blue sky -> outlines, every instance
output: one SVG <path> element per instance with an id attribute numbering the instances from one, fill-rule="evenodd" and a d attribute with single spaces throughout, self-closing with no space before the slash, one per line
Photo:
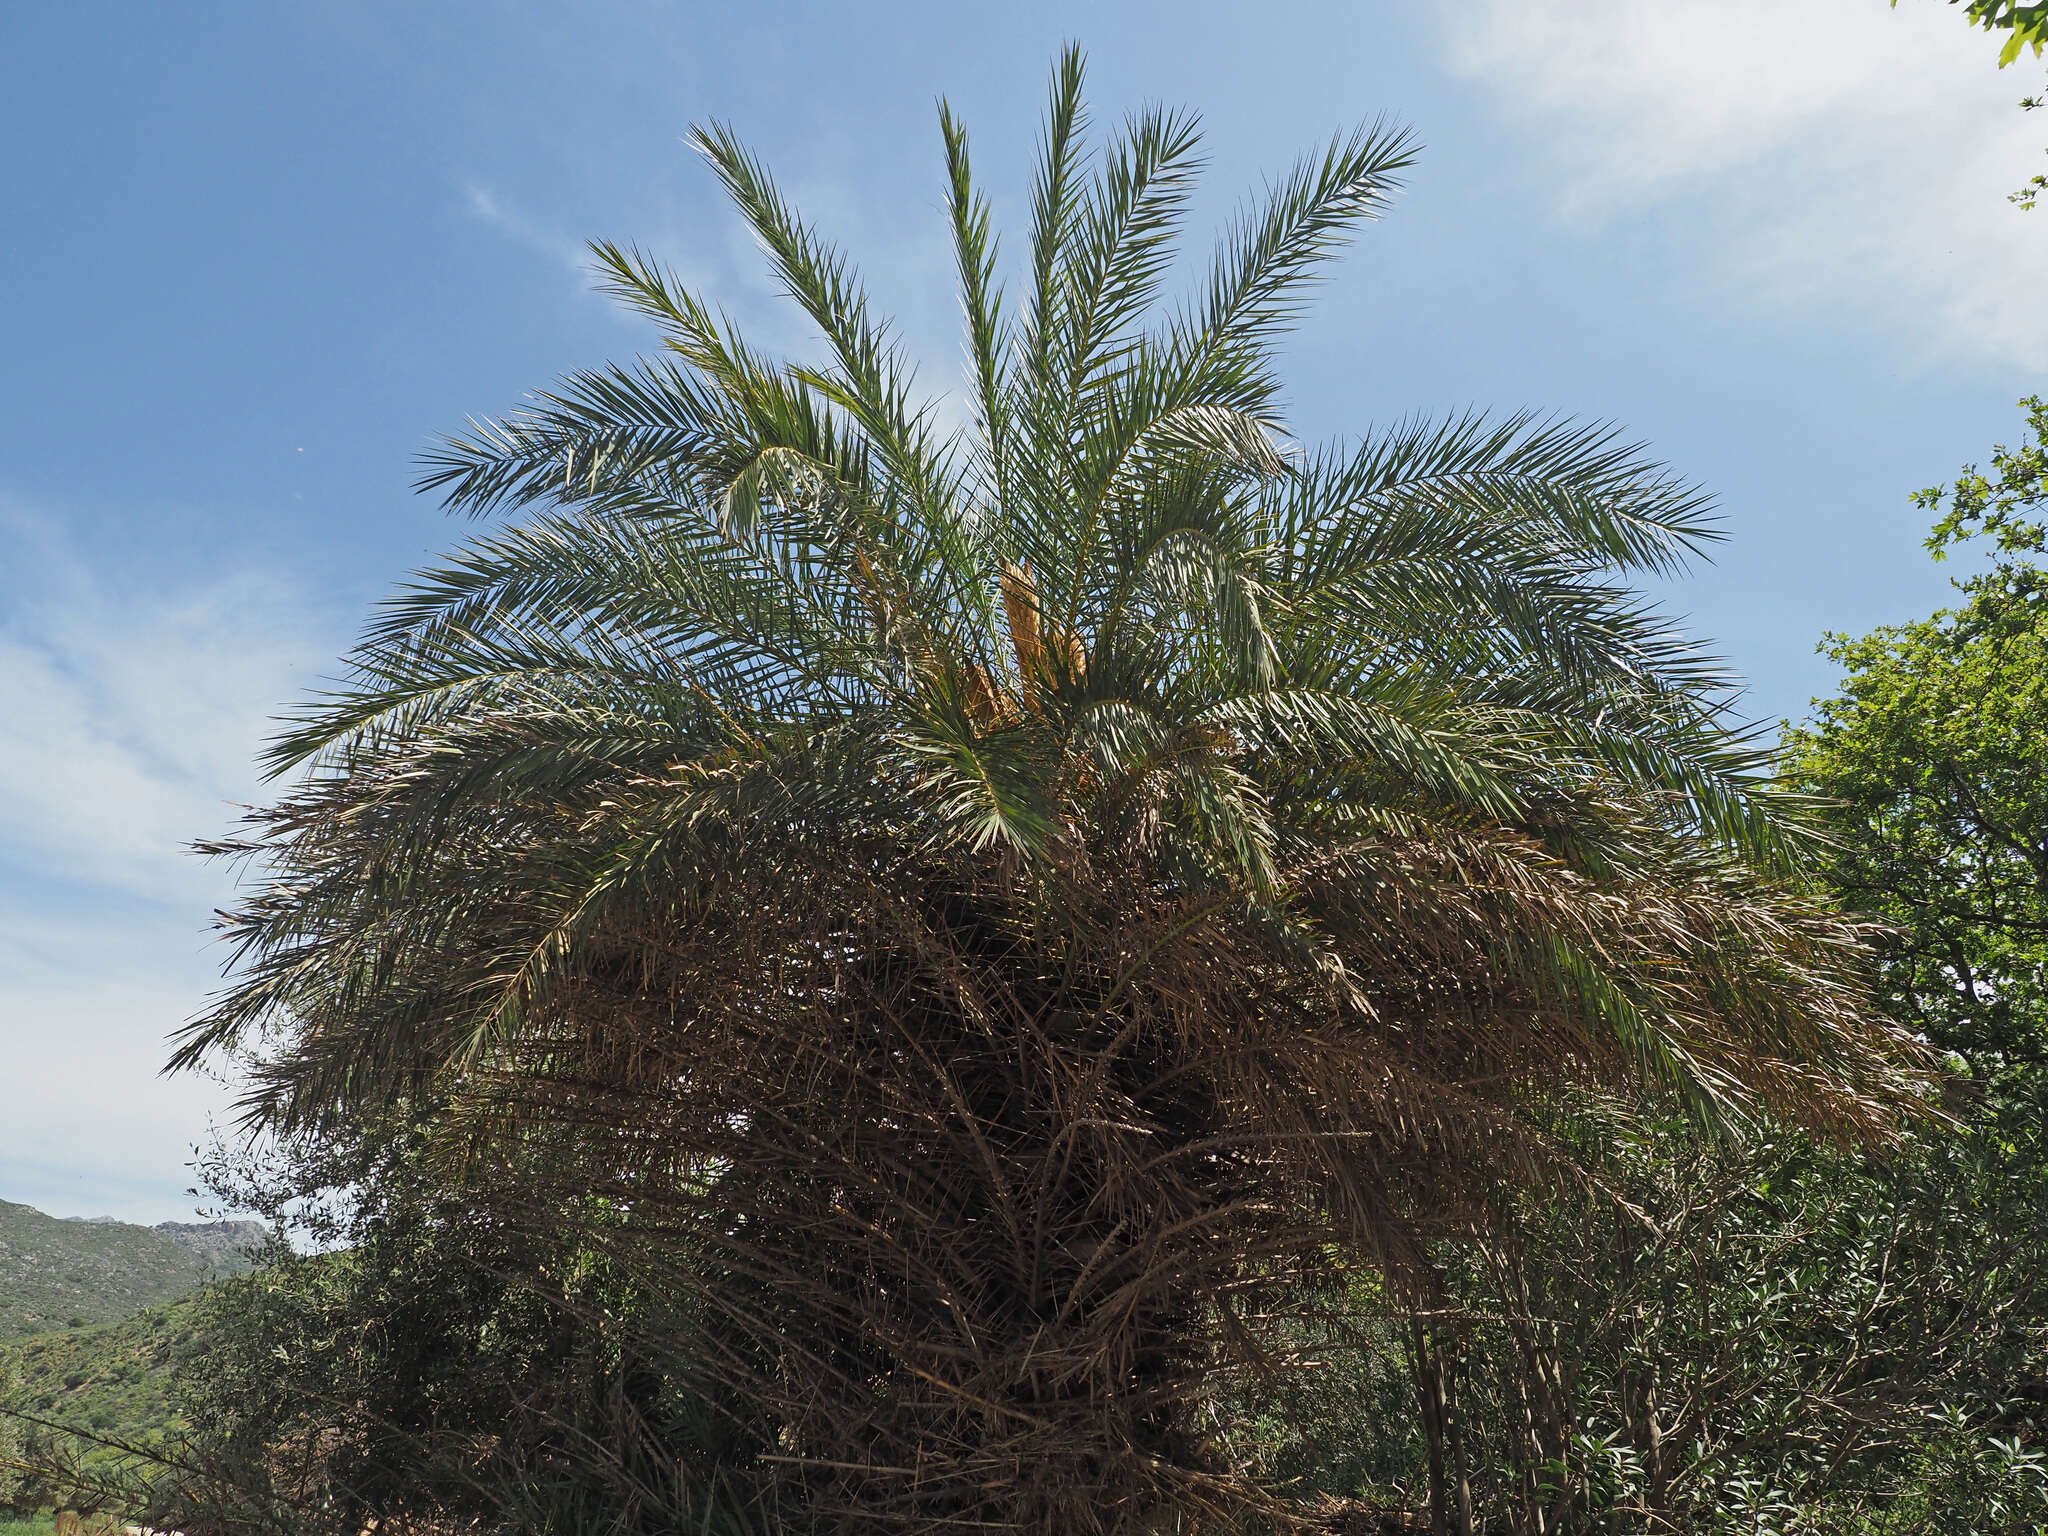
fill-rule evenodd
<path id="1" fill-rule="evenodd" d="M 1796 717 L 1831 681 L 1815 638 L 1924 613 L 1947 589 L 1905 496 L 2014 434 L 2016 398 L 2048 387 L 2048 213 L 2019 214 L 2002 195 L 2038 167 L 2045 126 L 2013 106 L 2029 83 L 1934 0 L 1477 0 L 1471 3 L 752 6 L 613 3 L 28 7 L 10 16 L 9 89 L 0 95 L 0 281 L 11 300 L 0 382 L 0 1197 L 68 1214 L 164 1219 L 188 1212 L 186 1159 L 228 1097 L 224 1084 L 157 1079 L 165 1034 L 198 1007 L 218 968 L 204 925 L 230 879 L 179 852 L 262 791 L 248 764 L 275 710 L 322 679 L 374 597 L 463 531 L 407 489 L 423 442 L 575 367 L 633 353 L 648 337 L 588 291 L 579 243 L 598 236 L 649 247 L 776 347 L 807 347 L 681 137 L 692 120 L 727 118 L 773 163 L 791 195 L 858 258 L 942 391 L 959 375 L 932 104 L 944 92 L 974 128 L 977 162 L 1014 230 L 1049 59 L 1067 36 L 1088 47 L 1099 122 L 1156 99 L 1201 112 L 1212 159 L 1198 230 L 1334 131 L 1381 113 L 1411 124 L 1427 147 L 1406 194 L 1338 270 L 1291 347 L 1294 429 L 1320 439 L 1411 413 L 1530 406 L 1616 420 L 1719 495 L 1730 539 L 1715 565 L 1667 595 L 1749 678 L 1752 714 Z"/>

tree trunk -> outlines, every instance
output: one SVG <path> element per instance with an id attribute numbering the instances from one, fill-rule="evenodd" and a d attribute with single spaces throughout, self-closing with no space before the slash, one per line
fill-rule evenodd
<path id="1" fill-rule="evenodd" d="M 1474 1536 L 1473 1501 L 1465 1418 L 1458 1392 L 1459 1369 L 1463 1356 L 1462 1348 L 1444 1366 L 1446 1424 L 1456 1508 L 1456 1529 L 1459 1536 Z"/>
<path id="2" fill-rule="evenodd" d="M 1446 1467 L 1446 1392 L 1441 1357 L 1431 1348 L 1427 1328 L 1419 1317 L 1410 1317 L 1410 1353 L 1427 1448 L 1431 1530 L 1437 1536 L 1443 1536 L 1451 1530 L 1450 1499 Z"/>

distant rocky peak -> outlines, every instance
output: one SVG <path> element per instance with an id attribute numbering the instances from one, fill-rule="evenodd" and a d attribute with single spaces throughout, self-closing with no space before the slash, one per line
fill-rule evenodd
<path id="1" fill-rule="evenodd" d="M 245 1258 L 251 1249 L 262 1246 L 269 1230 L 261 1223 L 247 1220 L 196 1223 L 164 1222 L 156 1224 L 153 1230 L 186 1248 L 208 1258 Z"/>

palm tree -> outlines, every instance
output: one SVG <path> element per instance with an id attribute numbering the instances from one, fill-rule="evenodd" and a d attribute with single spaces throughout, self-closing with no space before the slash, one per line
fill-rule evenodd
<path id="1" fill-rule="evenodd" d="M 1207 1410 L 1227 1373 L 1266 1364 L 1257 1326 L 1357 1262 L 1426 1289 L 1430 1240 L 1484 1226 L 1495 1189 L 1553 1166 L 1533 1113 L 1559 1085 L 1676 1100 L 1713 1123 L 1786 1113 L 1841 1135 L 1879 1134 L 1914 1089 L 1909 1053 L 1860 1003 L 1860 934 L 1805 892 L 1799 810 L 1758 781 L 1758 753 L 1728 726 L 1722 675 L 1627 585 L 1679 569 L 1714 533 L 1705 498 L 1606 429 L 1526 416 L 1410 421 L 1325 450 L 1299 446 L 1282 425 L 1275 350 L 1320 268 L 1388 199 L 1413 154 L 1406 134 L 1373 125 L 1307 158 L 1224 238 L 1206 280 L 1176 308 L 1159 302 L 1198 159 L 1193 119 L 1152 109 L 1090 153 L 1078 52 L 1058 61 L 1035 181 L 1022 300 L 1012 309 L 961 125 L 940 109 L 967 344 L 967 426 L 949 432 L 857 279 L 724 126 L 693 139 L 824 343 L 821 362 L 771 360 L 638 251 L 593 247 L 607 287 L 661 330 L 661 358 L 572 376 L 528 409 L 444 442 L 422 480 L 467 514 L 516 513 L 387 601 L 353 658 L 349 685 L 308 708 L 269 760 L 297 783 L 221 851 L 254 857 L 262 878 L 232 918 L 234 983 L 183 1039 L 179 1065 L 238 1049 L 254 1058 L 250 1115 L 287 1135 L 317 1135 L 394 1104 L 427 1105 L 450 1146 L 582 1145 L 569 1195 L 605 1198 L 590 1239 L 701 1297 L 745 1348 L 695 1341 L 695 1368 L 729 1376 L 770 1424 L 755 1471 L 818 1523 L 1108 1533 L 1235 1517 L 1264 1500 Z"/>

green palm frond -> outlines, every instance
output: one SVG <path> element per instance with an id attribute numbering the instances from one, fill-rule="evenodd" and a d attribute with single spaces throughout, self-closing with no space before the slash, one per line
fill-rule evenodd
<path id="1" fill-rule="evenodd" d="M 1142 819 L 1149 856 L 1245 882 L 1252 901 L 1285 901 L 1287 827 L 1323 825 L 1331 796 L 1520 826 L 1564 857 L 1627 845 L 1630 836 L 1574 819 L 1620 803 L 1762 870 L 1796 867 L 1799 819 L 1757 782 L 1758 759 L 1723 724 L 1727 682 L 1717 665 L 1626 587 L 1632 573 L 1672 576 L 1717 533 L 1706 499 L 1608 427 L 1525 415 L 1417 420 L 1368 434 L 1352 449 L 1296 455 L 1277 416 L 1273 349 L 1321 268 L 1390 197 L 1414 152 L 1405 132 L 1366 127 L 1306 159 L 1224 238 L 1205 284 L 1148 330 L 1200 155 L 1194 119 L 1158 109 L 1136 115 L 1098 159 L 1088 151 L 1080 54 L 1069 49 L 1057 66 L 1033 202 L 1026 309 L 1015 337 L 1005 316 L 988 205 L 974 188 L 964 128 L 940 108 L 974 407 L 972 427 L 950 437 L 845 257 L 802 220 L 729 127 L 701 128 L 693 139 L 827 347 L 816 364 L 768 359 L 647 257 L 611 244 L 593 247 L 604 285 L 660 327 L 666 359 L 575 374 L 524 411 L 449 439 L 427 457 L 422 483 L 471 515 L 543 510 L 483 536 L 391 599 L 366 633 L 345 692 L 309 705 L 271 753 L 274 769 L 321 765 L 292 837 L 371 780 L 391 810 L 380 864 L 419 865 L 464 814 L 516 825 L 523 805 L 705 765 L 778 733 L 865 732 L 872 784 L 919 846 L 1046 861 Z"/>

